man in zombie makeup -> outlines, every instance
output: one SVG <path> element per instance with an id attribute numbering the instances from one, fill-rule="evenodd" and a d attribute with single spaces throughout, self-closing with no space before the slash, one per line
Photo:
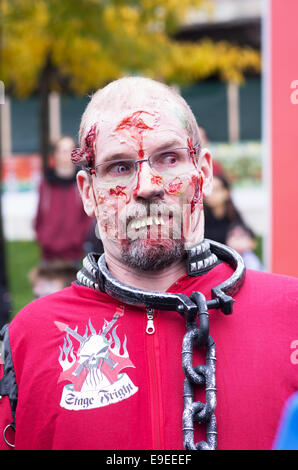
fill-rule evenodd
<path id="1" fill-rule="evenodd" d="M 78 176 L 78 183 L 86 212 L 97 217 L 99 232 L 105 246 L 105 257 L 111 273 L 117 275 L 120 269 L 133 286 L 148 288 L 147 276 L 151 278 L 151 288 L 164 291 L 185 271 L 184 251 L 186 245 L 191 246 L 203 240 L 204 221 L 202 209 L 203 182 L 206 194 L 210 191 L 212 179 L 211 158 L 206 149 L 201 149 L 199 133 L 192 114 L 179 96 L 161 85 L 157 85 L 147 84 L 135 95 L 122 84 L 120 93 L 116 111 L 109 106 L 110 92 L 109 87 L 98 92 L 93 98 L 83 117 L 80 136 L 82 150 L 73 152 L 73 161 L 87 165 L 87 171 L 82 171 Z M 158 103 L 156 89 L 160 96 Z"/>
<path id="2" fill-rule="evenodd" d="M 76 178 L 86 214 L 96 217 L 105 254 L 90 253 L 84 260 L 75 283 L 58 293 L 38 299 L 26 307 L 2 330 L 4 370 L 0 388 L 2 399 L 0 418 L 3 449 L 13 445 L 18 449 L 145 449 L 149 450 L 250 449 L 272 449 L 284 402 L 298 386 L 296 361 L 292 360 L 298 334 L 297 315 L 298 281 L 293 278 L 246 270 L 241 257 L 232 249 L 204 238 L 203 198 L 212 190 L 212 161 L 208 149 L 202 148 L 198 125 L 187 103 L 171 88 L 149 79 L 128 77 L 111 83 L 93 95 L 83 115 L 80 130 L 80 147 L 72 152 L 72 162 L 82 166 Z"/>

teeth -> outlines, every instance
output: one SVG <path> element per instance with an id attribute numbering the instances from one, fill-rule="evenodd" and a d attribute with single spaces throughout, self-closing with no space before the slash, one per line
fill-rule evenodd
<path id="1" fill-rule="evenodd" d="M 150 215 L 149 217 L 145 217 L 141 219 L 137 220 L 135 220 L 130 224 L 131 229 L 138 229 L 142 227 L 151 226 L 153 223 L 157 225 L 165 225 L 165 223 L 162 217 L 163 216 L 156 217 L 158 216 L 151 217 Z"/>

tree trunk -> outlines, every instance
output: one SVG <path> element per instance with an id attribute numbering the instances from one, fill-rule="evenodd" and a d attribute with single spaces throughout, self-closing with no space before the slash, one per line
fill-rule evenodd
<path id="1" fill-rule="evenodd" d="M 42 164 L 43 172 L 48 168 L 48 161 L 50 144 L 49 141 L 49 97 L 51 81 L 52 67 L 50 59 L 48 59 L 42 72 L 40 78 L 40 84 L 39 88 L 40 96 L 40 152 L 42 160 Z"/>

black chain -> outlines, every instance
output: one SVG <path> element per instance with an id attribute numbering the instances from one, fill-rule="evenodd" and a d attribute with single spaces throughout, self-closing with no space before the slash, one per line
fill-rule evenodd
<path id="1" fill-rule="evenodd" d="M 198 315 L 199 327 L 197 324 L 197 316 L 191 312 L 187 315 L 186 320 L 187 332 L 183 338 L 182 353 L 182 364 L 185 375 L 183 399 L 184 401 L 183 424 L 183 434 L 184 446 L 186 450 L 216 450 L 217 446 L 217 433 L 216 418 L 214 413 L 216 406 L 216 347 L 213 339 L 209 334 L 209 317 L 206 299 L 203 294 L 199 292 L 195 292 L 189 297 L 198 307 Z M 199 348 L 206 348 L 206 364 L 193 367 L 193 352 L 195 344 Z M 194 426 L 195 422 L 206 424 L 206 441 L 194 442 Z M 195 386 L 205 387 L 206 397 L 206 403 L 199 401 L 194 401 L 194 392 Z"/>

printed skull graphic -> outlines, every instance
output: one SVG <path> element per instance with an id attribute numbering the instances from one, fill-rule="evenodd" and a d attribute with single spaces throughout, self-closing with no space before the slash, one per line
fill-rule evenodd
<path id="1" fill-rule="evenodd" d="M 74 374 L 76 375 L 81 373 L 84 368 L 87 368 L 86 375 L 86 379 L 82 389 L 97 389 L 99 384 L 102 386 L 108 383 L 106 377 L 102 373 L 101 369 L 104 360 L 108 360 L 109 354 L 109 347 L 111 344 L 112 340 L 108 341 L 106 337 L 100 334 L 95 335 L 90 335 L 81 345 L 78 351 L 78 359 L 79 365 Z"/>
<path id="2" fill-rule="evenodd" d="M 113 318 L 110 322 L 105 321 L 102 331 L 96 332 L 89 319 L 89 331 L 87 326 L 84 336 L 78 333 L 77 328 L 72 329 L 67 325 L 60 322 L 55 322 L 57 327 L 62 331 L 67 332 L 63 348 L 60 347 L 61 355 L 60 353 L 59 361 L 63 371 L 60 376 L 59 381 L 64 380 L 70 380 L 74 385 L 74 389 L 83 391 L 92 390 L 98 390 L 115 382 L 121 370 L 127 367 L 134 367 L 129 357 L 126 347 L 126 336 L 122 345 L 116 331 L 117 327 L 114 325 L 119 317 L 119 312 L 116 312 Z M 79 343 L 79 347 L 75 355 L 74 348 L 70 336 L 76 339 Z M 119 352 L 122 346 L 122 354 Z"/>

